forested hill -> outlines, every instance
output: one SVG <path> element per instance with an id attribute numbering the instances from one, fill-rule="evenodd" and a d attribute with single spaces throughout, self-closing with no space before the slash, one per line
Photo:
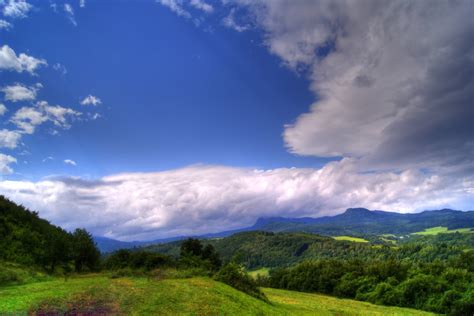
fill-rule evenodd
<path id="1" fill-rule="evenodd" d="M 260 218 L 254 225 L 242 230 L 251 231 L 256 230 L 276 232 L 293 232 L 298 231 L 323 234 L 332 236 L 343 235 L 389 234 L 394 234 L 398 235 L 414 233 L 432 227 L 439 226 L 443 226 L 449 229 L 468 228 L 474 228 L 474 211 L 465 212 L 447 209 L 440 210 L 426 211 L 420 213 L 408 214 L 380 211 L 373 211 L 363 208 L 349 208 L 342 214 L 330 217 L 312 218 L 286 218 L 282 217 Z M 226 231 L 220 234 L 226 235 Z"/>
<path id="2" fill-rule="evenodd" d="M 44 268 L 49 271 L 53 271 L 58 268 L 69 271 L 73 266 L 77 272 L 86 269 L 93 270 L 98 262 L 100 254 L 94 243 L 90 234 L 83 229 L 76 229 L 73 233 L 69 233 L 58 227 L 39 217 L 37 212 L 30 211 L 22 206 L 18 205 L 2 196 L 0 196 L 0 261 L 6 261 Z"/>
<path id="3" fill-rule="evenodd" d="M 194 237 L 203 238 L 218 238 L 231 236 L 237 233 L 249 231 L 288 232 L 305 232 L 331 236 L 349 235 L 353 236 L 376 235 L 386 234 L 403 235 L 419 232 L 431 227 L 442 226 L 448 229 L 469 228 L 474 228 L 474 211 L 463 212 L 449 209 L 426 211 L 420 213 L 408 214 L 380 211 L 376 210 L 372 211 L 364 208 L 350 208 L 340 215 L 315 218 L 308 217 L 302 218 L 291 218 L 279 217 L 259 218 L 254 225 L 238 229 L 206 234 Z M 102 252 L 108 252 L 123 248 L 132 248 L 165 243 L 186 238 L 190 236 L 177 237 L 144 242 L 123 242 L 102 237 L 94 237 Z"/>

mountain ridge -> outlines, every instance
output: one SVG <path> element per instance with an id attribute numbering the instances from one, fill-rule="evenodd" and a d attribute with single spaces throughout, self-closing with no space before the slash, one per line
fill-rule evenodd
<path id="1" fill-rule="evenodd" d="M 373 210 L 359 207 L 357 208 L 349 208 L 343 213 L 332 216 L 326 216 L 317 218 L 309 217 L 294 218 L 288 217 L 259 217 L 253 225 L 236 229 L 194 236 L 179 236 L 148 241 L 137 241 L 127 242 L 99 236 L 94 237 L 99 249 L 104 252 L 108 252 L 123 248 L 132 248 L 170 242 L 185 239 L 190 237 L 203 239 L 227 237 L 240 232 L 253 231 L 259 230 L 273 232 L 294 232 L 299 231 L 331 236 L 342 235 L 387 234 L 387 233 L 408 234 L 436 226 L 446 226 L 450 228 L 474 228 L 474 211 L 464 211 L 448 209 L 434 210 L 427 210 L 417 213 L 402 213 Z"/>

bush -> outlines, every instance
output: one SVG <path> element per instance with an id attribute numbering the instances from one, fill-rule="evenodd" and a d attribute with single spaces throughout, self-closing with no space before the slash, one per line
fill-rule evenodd
<path id="1" fill-rule="evenodd" d="M 243 268 L 234 263 L 229 263 L 220 269 L 218 273 L 214 276 L 216 280 L 222 282 L 231 286 L 243 292 L 259 299 L 267 301 L 267 299 L 263 293 L 261 292 L 256 283 L 255 280 L 246 273 Z"/>
<path id="2" fill-rule="evenodd" d="M 8 285 L 14 283 L 18 283 L 22 282 L 22 280 L 20 276 L 14 271 L 9 270 L 5 269 L 0 269 L 0 286 L 4 285 Z"/>

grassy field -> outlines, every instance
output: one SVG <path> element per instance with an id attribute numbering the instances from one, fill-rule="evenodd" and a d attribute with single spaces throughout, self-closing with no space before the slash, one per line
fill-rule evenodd
<path id="1" fill-rule="evenodd" d="M 337 236 L 333 237 L 335 240 L 346 241 L 358 242 L 365 243 L 369 242 L 369 241 L 362 238 L 347 236 Z"/>
<path id="2" fill-rule="evenodd" d="M 263 276 L 268 276 L 269 272 L 269 268 L 265 268 L 265 267 L 257 270 L 249 271 L 248 272 L 249 275 L 254 278 L 257 278 L 258 275 Z"/>
<path id="3" fill-rule="evenodd" d="M 455 232 L 464 233 L 468 233 L 472 232 L 472 229 L 470 228 L 464 228 L 458 229 L 448 230 L 448 228 L 443 226 L 436 226 L 438 227 L 434 227 L 426 229 L 423 231 L 414 233 L 412 234 L 419 235 L 436 235 L 442 233 L 457 233 Z"/>
<path id="4" fill-rule="evenodd" d="M 350 300 L 341 299 L 320 295 L 272 289 L 262 289 L 269 299 L 269 303 L 253 298 L 226 285 L 207 278 L 174 279 L 156 280 L 144 278 L 118 278 L 112 279 L 103 275 L 90 275 L 81 277 L 75 277 L 68 280 L 58 279 L 21 285 L 0 287 L 0 313 L 9 312 L 55 311 L 60 312 L 75 310 L 104 312 L 108 314 L 159 315 L 432 315 L 424 312 L 408 309 L 381 306 Z"/>

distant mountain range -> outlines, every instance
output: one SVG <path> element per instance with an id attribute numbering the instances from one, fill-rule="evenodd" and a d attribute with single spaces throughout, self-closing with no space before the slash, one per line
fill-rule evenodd
<path id="1" fill-rule="evenodd" d="M 192 237 L 201 238 L 217 238 L 226 237 L 240 232 L 251 231 L 292 232 L 298 231 L 331 236 L 344 235 L 350 235 L 354 236 L 388 234 L 403 235 L 421 231 L 427 228 L 438 226 L 445 226 L 449 229 L 464 228 L 474 228 L 474 211 L 460 211 L 448 209 L 436 210 L 410 214 L 405 214 L 375 210 L 371 211 L 364 208 L 349 208 L 342 214 L 331 216 L 316 218 L 307 217 L 301 218 L 270 217 L 264 218 L 259 218 L 253 226 Z M 146 246 L 159 243 L 165 243 L 187 238 L 191 236 L 180 236 L 177 237 L 147 241 L 124 242 L 104 237 L 94 237 L 99 249 L 103 252 L 108 252 L 123 248 L 130 248 Z"/>

